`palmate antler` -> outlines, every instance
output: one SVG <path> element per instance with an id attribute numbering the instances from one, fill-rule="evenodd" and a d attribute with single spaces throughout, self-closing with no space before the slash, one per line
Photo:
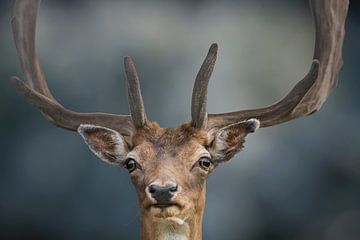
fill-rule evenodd
<path id="1" fill-rule="evenodd" d="M 316 34 L 316 38 L 314 54 L 312 64 L 309 73 L 299 82 L 295 86 L 285 98 L 278 102 L 270 106 L 264 108 L 244 110 L 220 114 L 207 114 L 206 107 L 207 86 L 216 58 L 216 44 L 212 45 L 208 55 L 202 66 L 203 72 L 196 80 L 193 92 L 192 113 L 192 120 L 193 126 L 207 128 L 207 129 L 218 128 L 248 119 L 253 118 L 260 120 L 260 127 L 267 127 L 289 121 L 300 117 L 309 115 L 319 110 L 326 100 L 332 89 L 336 86 L 339 72 L 342 65 L 342 49 L 345 32 L 345 23 L 349 2 L 348 0 L 310 0 L 310 4 L 315 22 Z"/>

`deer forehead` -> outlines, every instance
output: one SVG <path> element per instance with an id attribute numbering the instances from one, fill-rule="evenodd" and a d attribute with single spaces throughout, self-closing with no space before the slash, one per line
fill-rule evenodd
<path id="1" fill-rule="evenodd" d="M 176 128 L 161 128 L 157 123 L 152 123 L 147 126 L 137 131 L 133 137 L 132 141 L 133 143 L 133 149 L 130 151 L 129 156 L 135 158 L 139 161 L 147 162 L 152 161 L 168 161 L 175 160 L 177 163 L 189 161 L 194 161 L 198 156 L 209 154 L 205 147 L 209 145 L 209 135 L 206 131 L 193 128 L 188 124 L 184 124 Z"/>

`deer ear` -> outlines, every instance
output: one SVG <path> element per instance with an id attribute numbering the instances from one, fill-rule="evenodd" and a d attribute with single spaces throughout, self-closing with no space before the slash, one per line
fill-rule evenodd
<path id="1" fill-rule="evenodd" d="M 209 148 L 209 151 L 214 161 L 219 162 L 230 160 L 234 155 L 242 149 L 245 141 L 247 134 L 255 132 L 259 128 L 260 124 L 259 120 L 255 119 L 250 119 L 248 120 L 229 125 L 213 133 L 214 138 Z"/>
<path id="2" fill-rule="evenodd" d="M 116 131 L 108 128 L 92 125 L 83 124 L 79 126 L 78 131 L 83 138 L 90 149 L 96 156 L 108 163 L 113 164 L 121 164 L 125 159 L 128 152 L 128 146 L 123 137 L 123 136 Z"/>

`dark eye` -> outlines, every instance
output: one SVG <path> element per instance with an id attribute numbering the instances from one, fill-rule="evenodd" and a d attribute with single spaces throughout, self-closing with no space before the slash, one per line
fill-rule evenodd
<path id="1" fill-rule="evenodd" d="M 199 166 L 203 169 L 207 171 L 209 170 L 212 164 L 211 160 L 210 159 L 206 157 L 202 157 L 198 162 L 199 162 Z"/>
<path id="2" fill-rule="evenodd" d="M 129 172 L 130 173 L 134 171 L 137 167 L 137 162 L 133 159 L 129 158 L 131 159 L 126 160 L 125 164 L 124 165 L 124 166 Z"/>

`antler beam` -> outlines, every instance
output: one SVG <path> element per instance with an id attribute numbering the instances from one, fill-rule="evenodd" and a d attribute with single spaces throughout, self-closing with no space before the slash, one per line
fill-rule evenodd
<path id="1" fill-rule="evenodd" d="M 40 0 L 17 0 L 15 4 L 15 13 L 12 22 L 12 27 L 15 44 L 25 78 L 25 82 L 16 77 L 11 78 L 15 83 L 18 90 L 29 102 L 41 111 L 48 121 L 59 127 L 74 131 L 76 131 L 81 124 L 92 124 L 111 128 L 125 135 L 131 135 L 135 127 L 139 127 L 146 122 L 146 117 L 141 96 L 140 89 L 135 68 L 129 58 L 125 59 L 126 72 L 128 77 L 129 92 L 129 102 L 132 116 L 101 113 L 80 113 L 71 111 L 63 107 L 52 95 L 48 87 L 40 65 L 36 47 L 35 35 L 36 33 L 36 21 L 40 4 Z M 133 124 L 131 116 L 135 119 Z"/>
<path id="2" fill-rule="evenodd" d="M 277 103 L 265 108 L 245 110 L 220 114 L 209 114 L 207 128 L 210 129 L 224 126 L 251 118 L 257 118 L 260 122 L 262 127 L 267 127 L 289 121 L 300 117 L 309 115 L 319 110 L 326 100 L 332 89 L 336 86 L 339 72 L 342 65 L 342 49 L 345 32 L 345 23 L 349 2 L 348 0 L 310 0 L 310 4 L 315 22 L 316 38 L 313 62 L 309 72 L 290 92 L 287 96 Z"/>

